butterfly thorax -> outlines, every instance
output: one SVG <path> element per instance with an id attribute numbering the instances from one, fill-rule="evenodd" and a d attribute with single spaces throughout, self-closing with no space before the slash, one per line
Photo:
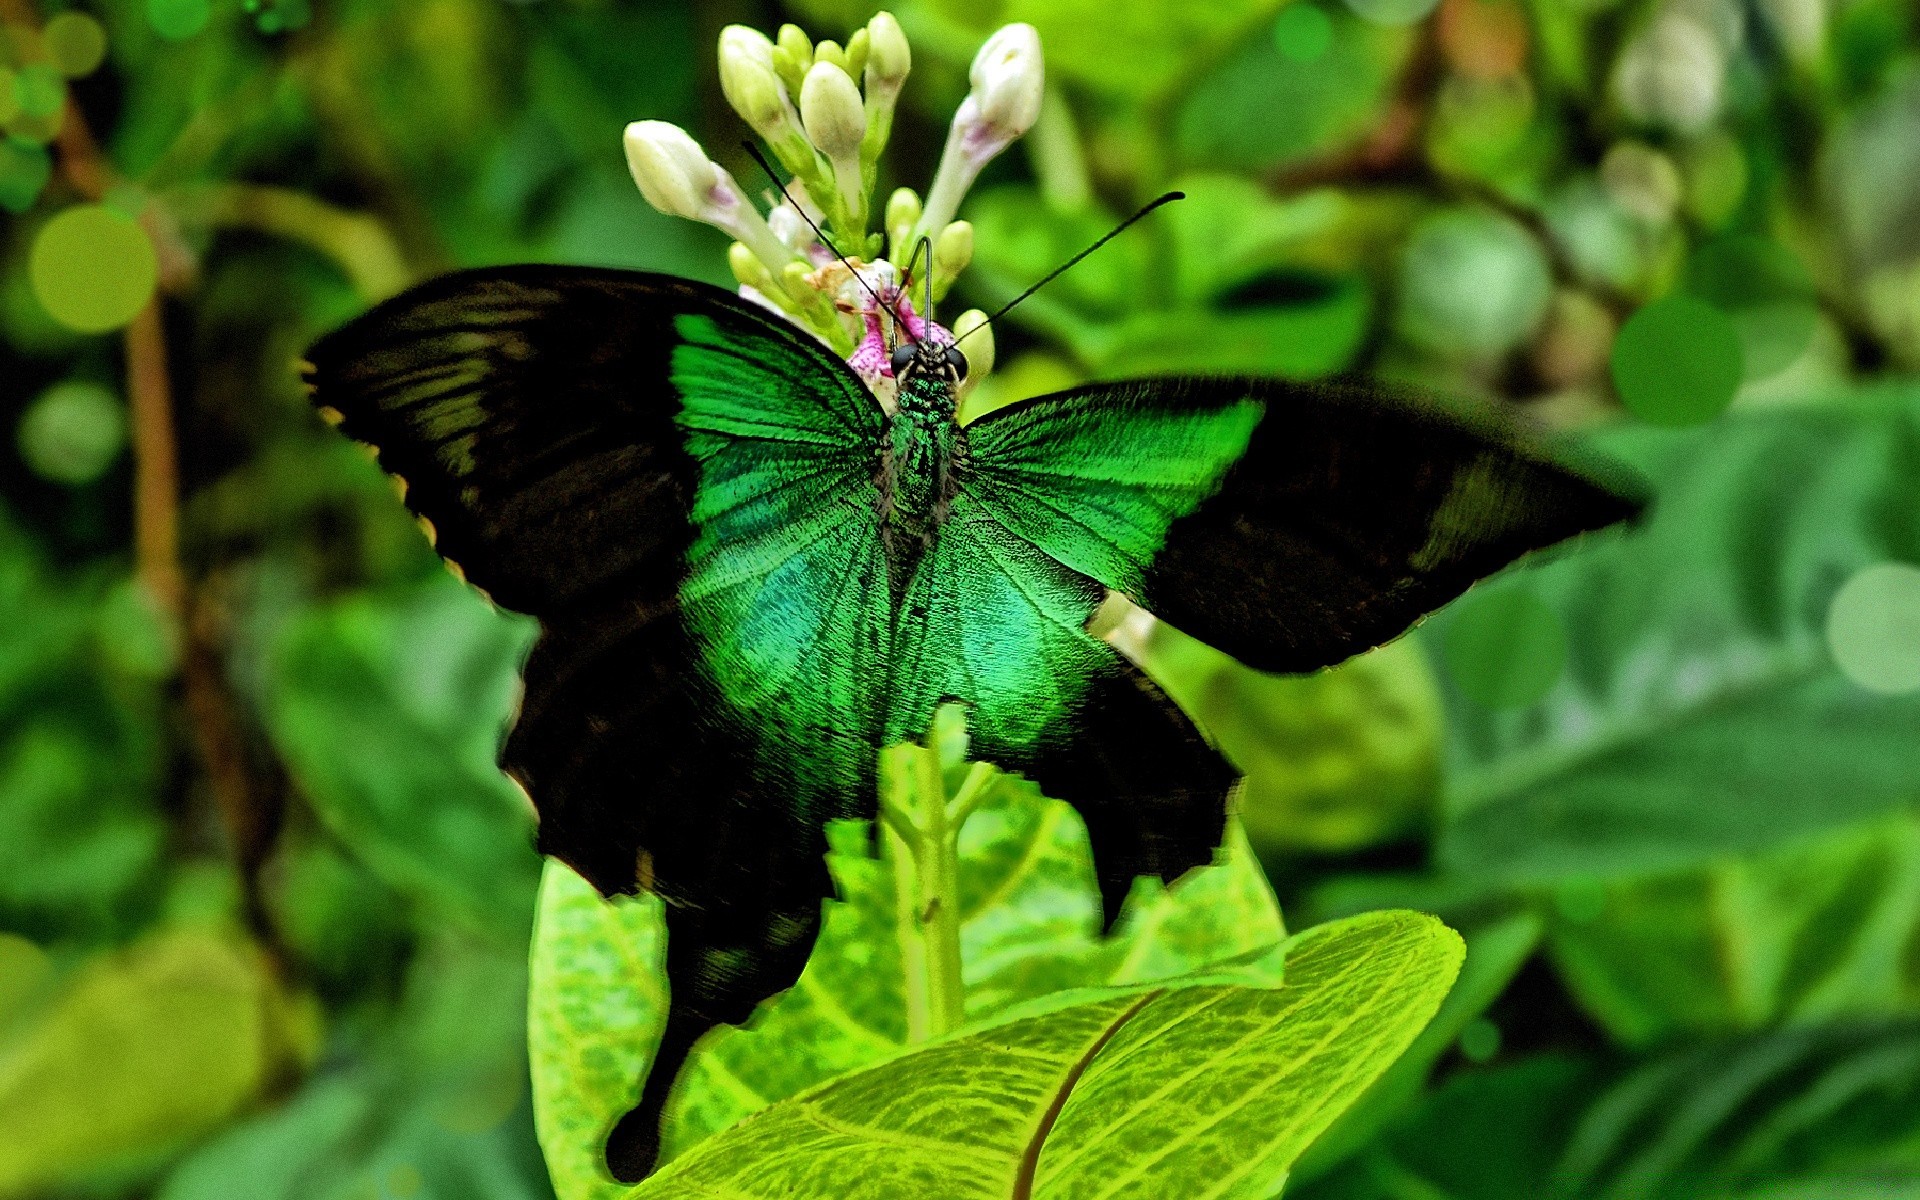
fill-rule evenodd
<path id="1" fill-rule="evenodd" d="M 908 371 L 900 382 L 897 411 L 892 417 L 880 479 L 885 540 L 896 575 L 907 574 L 943 523 L 955 489 L 954 466 L 963 449 L 964 436 L 957 422 L 954 380 L 933 371 Z"/>

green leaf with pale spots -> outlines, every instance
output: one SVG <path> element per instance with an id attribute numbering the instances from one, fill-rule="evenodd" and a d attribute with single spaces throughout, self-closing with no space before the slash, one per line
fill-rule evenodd
<path id="1" fill-rule="evenodd" d="M 1014 1006 L 1064 989 L 1161 980 L 1260 955 L 1279 946 L 1286 933 L 1271 890 L 1236 826 L 1216 865 L 1195 871 L 1170 888 L 1146 879 L 1138 882 L 1113 936 L 1101 937 L 1101 907 L 1084 826 L 1070 805 L 1041 797 L 1030 782 L 1002 775 L 961 834 L 962 945 L 970 1018 L 989 1020 Z M 548 864 L 534 940 L 530 1034 L 538 1125 L 561 1200 L 597 1200 L 623 1191 L 603 1165 L 606 1130 L 634 1103 L 664 1016 L 666 997 L 660 978 L 660 915 L 657 903 L 603 899 L 567 867 Z M 841 899 L 827 903 L 820 942 L 797 986 L 771 1001 L 744 1028 L 723 1030 L 700 1044 L 683 1075 L 668 1123 L 669 1156 L 806 1087 L 894 1056 L 904 1050 L 906 1005 L 895 927 L 892 864 L 874 855 L 867 825 L 847 821 L 830 827 L 830 867 Z"/>
<path id="2" fill-rule="evenodd" d="M 635 1200 L 706 1197 L 865 1200 L 913 1195 L 1058 1200 L 1125 1200 L 1174 1196 L 1226 1200 L 1264 1200 L 1279 1189 L 1294 1158 L 1401 1053 L 1436 1011 L 1462 961 L 1461 940 L 1432 917 L 1406 912 L 1380 912 L 1315 928 L 1289 942 L 1285 984 L 1270 988 L 1214 984 L 1078 995 L 1079 1002 L 960 1035 L 841 1078 L 776 1105 L 675 1159 L 629 1195 Z"/>
<path id="3" fill-rule="evenodd" d="M 528 1033 L 536 1129 L 559 1200 L 604 1200 L 627 1190 L 607 1169 L 603 1145 L 612 1122 L 634 1105 L 665 1015 L 667 996 L 661 972 L 664 942 L 659 900 L 654 896 L 605 899 L 586 881 L 558 860 L 549 860 L 542 878 L 530 959 Z"/>

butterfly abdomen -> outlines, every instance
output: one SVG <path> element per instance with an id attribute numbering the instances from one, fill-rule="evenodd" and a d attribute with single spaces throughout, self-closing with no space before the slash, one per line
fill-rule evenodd
<path id="1" fill-rule="evenodd" d="M 942 525 L 957 488 L 954 465 L 964 449 L 964 433 L 954 418 L 956 406 L 952 382 L 915 372 L 902 379 L 898 412 L 890 420 L 885 464 L 882 471 L 883 534 L 896 586 L 903 583 Z"/>

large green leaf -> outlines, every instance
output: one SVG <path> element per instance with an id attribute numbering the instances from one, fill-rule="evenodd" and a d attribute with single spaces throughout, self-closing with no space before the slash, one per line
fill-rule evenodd
<path id="1" fill-rule="evenodd" d="M 664 926 L 656 897 L 606 899 L 567 865 L 549 859 L 542 877 L 530 963 L 528 1032 L 536 1126 L 556 1193 L 563 1200 L 603 1200 L 628 1190 L 607 1169 L 603 1145 L 613 1122 L 635 1104 L 661 1028 L 667 999 L 663 974 Z"/>
<path id="2" fill-rule="evenodd" d="M 1463 1030 L 1496 1000 L 1532 954 L 1541 937 L 1541 921 L 1533 914 L 1523 912 L 1495 920 L 1465 933 L 1465 956 L 1458 979 L 1432 1020 L 1401 1055 L 1310 1149 L 1299 1165 L 1297 1178 L 1310 1179 L 1321 1175 L 1371 1141 L 1418 1098 L 1437 1062 L 1458 1040 Z"/>
<path id="3" fill-rule="evenodd" d="M 1685 1033 L 1724 1033 L 1759 1029 L 1777 1022 L 1920 1011 L 1920 819 L 1901 816 L 1686 870 L 1622 879 L 1568 892 L 1558 906 L 1549 941 L 1552 957 L 1574 995 L 1617 1039 L 1632 1044 L 1652 1044 Z"/>
<path id="4" fill-rule="evenodd" d="M 1430 917 L 1381 912 L 1306 932 L 1288 946 L 1285 984 L 1275 988 L 1210 985 L 1111 994 L 951 1038 L 788 1099 L 690 1150 L 632 1192 L 633 1197 L 845 1197 L 1142 1197 L 1185 1196 L 1263 1200 L 1278 1191 L 1293 1160 L 1406 1046 L 1431 1017 L 1459 969 L 1459 938 Z"/>
<path id="5" fill-rule="evenodd" d="M 1618 1080 L 1588 1108 L 1567 1144 L 1551 1180 L 1557 1193 L 1608 1200 L 1680 1200 L 1753 1191 L 1765 1195 L 1770 1185 L 1841 1187 L 1842 1196 L 1878 1196 L 1873 1185 L 1920 1178 L 1920 1027 L 1905 1025 L 1840 1025 L 1780 1031 L 1739 1043 L 1711 1044 L 1650 1061 Z"/>
<path id="6" fill-rule="evenodd" d="M 531 810 L 495 764 L 496 747 L 518 688 L 517 666 L 529 636 L 529 623 L 501 615 L 454 581 L 437 573 L 432 583 L 387 602 L 362 597 L 295 621 L 278 647 L 268 698 L 268 728 L 310 802 L 331 831 L 384 882 L 451 917 L 509 931 L 526 928 L 539 866 L 531 847 Z"/>
<path id="7" fill-rule="evenodd" d="M 1407 29 L 1364 21 L 1339 5 L 1320 5 L 1331 19 L 1327 48 L 1307 62 L 1290 59 L 1269 35 L 1247 38 L 1209 68 L 1185 96 L 1173 119 L 1174 144 L 1181 162 L 1192 167 L 1263 171 L 1334 152 L 1362 138 L 1375 124 L 1392 97 L 1392 84 L 1414 42 Z"/>
<path id="8" fill-rule="evenodd" d="M 1623 429 L 1598 439 L 1599 448 L 1639 467 L 1655 484 L 1655 506 L 1642 527 L 1598 536 L 1560 560 L 1486 584 L 1432 620 L 1430 645 L 1447 647 L 1452 628 L 1491 596 L 1530 591 L 1567 637 L 1566 669 L 1540 700 L 1519 709 L 1487 709 L 1455 692 L 1450 709 L 1449 819 L 1436 847 L 1438 864 L 1459 878 L 1496 886 L 1641 872 L 1695 863 L 1890 812 L 1920 795 L 1920 694 L 1877 696 L 1844 679 L 1826 647 L 1829 602 L 1852 573 L 1876 561 L 1920 559 L 1920 391 L 1908 385 L 1787 410 L 1735 415 L 1693 432 Z M 1527 675 L 1537 666 L 1522 638 L 1486 639 L 1472 670 L 1480 682 Z"/>
<path id="9" fill-rule="evenodd" d="M 1170 7 L 1152 0 L 1010 0 L 986 6 L 961 0 L 932 0 L 930 7 L 941 15 L 982 34 L 1002 22 L 1022 21 L 1035 25 L 1045 49 L 1047 68 L 1113 98 L 1138 102 L 1153 100 L 1179 87 L 1193 72 L 1279 8 L 1285 0 L 1221 0 L 1213 4 Z"/>
<path id="10" fill-rule="evenodd" d="M 1083 823 L 1067 804 L 1042 798 L 1027 782 L 1002 775 L 961 832 L 962 951 L 969 1018 L 977 1021 L 1062 989 L 1143 982 L 1188 974 L 1271 950 L 1286 936 L 1276 901 L 1236 825 L 1218 864 L 1192 872 L 1170 888 L 1139 880 L 1111 937 L 1100 936 L 1101 908 Z M 899 1053 L 906 1041 L 906 998 L 897 938 L 893 866 L 874 852 L 868 827 L 852 822 L 831 826 L 829 863 L 840 897 L 826 904 L 820 941 L 797 986 L 763 1006 L 746 1028 L 720 1030 L 699 1046 L 683 1073 L 666 1129 L 669 1156 L 806 1087 Z M 535 931 L 531 1037 L 540 1126 L 563 1200 L 590 1200 L 614 1185 L 600 1158 L 607 1129 L 633 1104 L 660 1029 L 666 997 L 658 972 L 659 915 L 652 903 L 602 900 L 566 867 L 549 864 Z"/>
<path id="11" fill-rule="evenodd" d="M 359 1200 L 371 1196 L 433 1200 L 548 1200 L 551 1196 L 526 1101 L 524 1045 L 525 966 L 517 954 L 491 940 L 443 932 L 429 935 L 410 964 L 402 995 L 377 1026 L 356 1030 L 334 1062 L 282 1105 L 231 1128 L 180 1164 L 160 1191 L 158 1200 Z"/>
<path id="12" fill-rule="evenodd" d="M 27 1018 L 12 1021 L 0 1046 L 0 1190 L 3 1197 L 39 1195 L 59 1181 L 159 1160 L 228 1120 L 266 1084 L 279 1020 L 280 997 L 258 953 L 212 933 L 186 930 L 158 935 L 92 962 Z"/>

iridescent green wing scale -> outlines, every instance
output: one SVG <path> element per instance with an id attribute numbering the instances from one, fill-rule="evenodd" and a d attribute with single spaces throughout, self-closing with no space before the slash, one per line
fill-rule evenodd
<path id="1" fill-rule="evenodd" d="M 884 415 L 856 376 L 803 332 L 717 289 L 663 276 L 555 267 L 516 267 L 448 275 L 386 303 L 312 348 L 314 398 L 408 484 L 407 502 L 436 531 L 438 550 L 503 606 L 538 616 L 544 630 L 527 663 L 525 702 L 501 756 L 540 809 L 540 844 L 609 893 L 650 887 L 668 901 L 670 1020 L 639 1104 L 609 1140 L 609 1164 L 630 1179 L 652 1166 L 667 1091 L 693 1041 L 717 1022 L 741 1022 L 759 1001 L 795 981 L 810 951 L 826 892 L 824 821 L 870 814 L 891 601 L 880 546 L 875 468 Z"/>
<path id="2" fill-rule="evenodd" d="M 1086 824 L 1109 924 L 1139 875 L 1171 880 L 1210 857 L 1222 840 L 1226 794 L 1237 775 L 1152 681 L 1104 642 L 1089 636 L 1085 628 L 1107 593 L 1103 584 L 1060 563 L 991 514 L 962 484 L 935 541 L 920 561 L 903 597 L 891 676 L 887 742 L 922 737 L 943 698 L 964 701 L 974 756 L 1032 776 L 1048 793 L 1075 805 Z"/>

